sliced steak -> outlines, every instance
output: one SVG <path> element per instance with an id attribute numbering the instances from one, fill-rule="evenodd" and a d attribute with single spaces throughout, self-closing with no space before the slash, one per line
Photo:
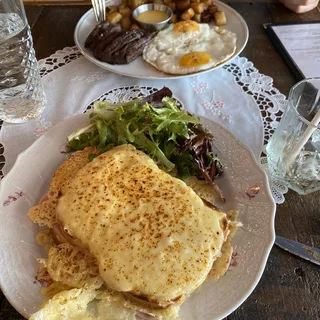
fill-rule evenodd
<path id="1" fill-rule="evenodd" d="M 109 31 L 104 33 L 102 37 L 96 40 L 96 41 L 91 47 L 93 54 L 98 60 L 102 60 L 105 51 L 108 47 L 111 44 L 119 38 L 126 31 L 121 31 L 120 25 L 116 25 L 120 28 L 113 28 Z"/>
<path id="2" fill-rule="evenodd" d="M 148 33 L 150 34 L 146 34 L 141 38 L 136 40 L 129 43 L 125 46 L 119 51 L 114 54 L 113 59 L 110 63 L 111 64 L 127 64 L 133 61 L 140 55 L 141 55 L 144 48 L 151 40 L 152 38 L 152 34 Z"/>
<path id="3" fill-rule="evenodd" d="M 99 33 L 99 35 L 95 37 L 90 47 L 90 49 L 94 52 L 95 50 L 99 51 L 103 51 L 107 45 L 109 43 L 113 41 L 114 37 L 122 32 L 123 32 L 120 25 L 118 24 L 109 24 L 109 25 L 106 29 Z"/>
<path id="4" fill-rule="evenodd" d="M 87 38 L 85 42 L 85 48 L 90 48 L 94 41 L 98 38 L 100 34 L 107 30 L 110 25 L 110 23 L 106 21 L 103 21 L 94 28 L 91 32 Z"/>
<path id="5" fill-rule="evenodd" d="M 145 36 L 138 40 L 132 43 L 131 44 L 127 50 L 126 60 L 128 64 L 129 63 L 134 60 L 140 55 L 142 54 L 143 50 L 149 43 L 152 39 L 153 38 L 153 34 L 149 33 L 146 33 Z"/>
<path id="6" fill-rule="evenodd" d="M 128 64 L 138 57 L 142 52 L 144 48 L 150 41 L 152 37 L 151 33 L 145 30 L 139 29 L 128 31 L 122 30 L 120 24 L 112 24 L 105 21 L 97 25 L 90 33 L 85 42 L 85 47 L 90 48 L 95 58 L 101 61 L 111 64 Z"/>
<path id="7" fill-rule="evenodd" d="M 119 64 L 113 62 L 114 56 L 118 55 L 119 51 L 126 47 L 128 44 L 141 38 L 145 35 L 145 31 L 140 29 L 136 29 L 131 31 L 125 32 L 115 39 L 111 44 L 107 46 L 103 53 L 102 61 L 112 64 Z"/>

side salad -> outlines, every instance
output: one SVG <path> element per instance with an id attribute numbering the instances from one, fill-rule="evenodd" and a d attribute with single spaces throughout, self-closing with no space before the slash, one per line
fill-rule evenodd
<path id="1" fill-rule="evenodd" d="M 93 111 L 90 115 L 90 124 L 76 131 L 67 137 L 67 151 L 81 150 L 88 146 L 97 146 L 100 154 L 118 145 L 130 143 L 150 156 L 158 165 L 163 170 L 182 179 L 193 176 L 206 180 L 214 189 L 220 198 L 224 200 L 219 188 L 214 182 L 215 178 L 223 172 L 222 165 L 214 152 L 213 143 L 213 136 L 203 128 L 198 118 L 180 109 L 169 88 L 165 87 L 151 95 L 136 99 L 129 102 L 113 104 L 96 100 L 93 107 Z"/>

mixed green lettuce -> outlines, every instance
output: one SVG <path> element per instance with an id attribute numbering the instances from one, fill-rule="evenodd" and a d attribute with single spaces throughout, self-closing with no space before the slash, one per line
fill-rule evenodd
<path id="1" fill-rule="evenodd" d="M 94 103 L 93 111 L 90 115 L 90 124 L 76 131 L 68 137 L 68 151 L 81 150 L 88 146 L 97 146 L 100 154 L 118 145 L 130 143 L 150 156 L 158 165 L 162 169 L 169 173 L 182 179 L 192 176 L 196 176 L 201 179 L 205 179 L 223 199 L 218 187 L 214 184 L 214 179 L 223 172 L 222 166 L 213 149 L 212 140 L 212 135 L 203 128 L 198 118 L 180 109 L 176 100 L 172 98 L 172 93 L 168 88 L 164 88 L 147 97 L 137 99 L 124 103 L 111 104 L 107 102 L 98 101 Z"/>

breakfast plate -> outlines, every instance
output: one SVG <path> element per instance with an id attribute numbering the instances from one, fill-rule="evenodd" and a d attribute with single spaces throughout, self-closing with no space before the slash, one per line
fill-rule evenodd
<path id="1" fill-rule="evenodd" d="M 187 320 L 210 320 L 224 318 L 238 307 L 250 294 L 257 284 L 262 274 L 275 237 L 274 225 L 275 207 L 268 185 L 267 177 L 256 161 L 252 152 L 245 147 L 238 139 L 222 126 L 205 118 L 201 118 L 201 123 L 214 134 L 214 143 L 218 156 L 224 165 L 225 170 L 222 176 L 216 180 L 226 199 L 223 210 L 238 209 L 240 213 L 238 219 L 244 224 L 237 232 L 232 241 L 234 249 L 231 266 L 226 275 L 217 281 L 211 280 L 206 281 L 202 286 L 187 299 L 180 312 L 180 319 Z M 88 123 L 88 113 L 69 118 L 51 128 L 45 133 L 31 146 L 20 155 L 11 171 L 1 180 L 0 191 L 0 216 L 1 220 L 0 229 L 0 283 L 2 291 L 10 302 L 23 316 L 27 317 L 39 309 L 44 299 L 40 292 L 41 286 L 34 279 L 39 266 L 36 259 L 45 256 L 45 252 L 36 243 L 35 236 L 39 228 L 30 221 L 27 215 L 28 209 L 35 205 L 47 191 L 49 182 L 57 168 L 68 156 L 65 152 L 66 137 L 80 127 Z"/>
<path id="2" fill-rule="evenodd" d="M 190 74 L 180 75 L 172 75 L 161 72 L 144 61 L 141 56 L 136 59 L 131 63 L 123 65 L 113 65 L 100 61 L 94 57 L 91 51 L 84 46 L 85 40 L 96 24 L 94 13 L 92 9 L 85 13 L 78 22 L 74 34 L 74 38 L 76 45 L 83 55 L 90 61 L 100 67 L 109 71 L 126 76 L 130 77 L 146 79 L 168 79 L 189 77 L 214 70 L 222 66 L 241 53 L 247 43 L 249 34 L 247 25 L 243 18 L 233 9 L 224 3 L 219 1 L 214 1 L 220 10 L 224 11 L 227 19 L 227 23 L 224 27 L 228 30 L 235 33 L 237 35 L 236 50 L 232 57 L 220 64 L 210 69 Z"/>

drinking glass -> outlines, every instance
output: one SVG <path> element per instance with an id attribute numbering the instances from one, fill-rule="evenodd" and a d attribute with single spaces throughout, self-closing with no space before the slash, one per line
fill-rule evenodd
<path id="1" fill-rule="evenodd" d="M 45 105 L 45 97 L 41 81 L 31 35 L 30 28 L 27 21 L 22 0 L 0 0 L 0 119 L 7 122 L 16 123 L 26 122 L 26 121 L 37 118 L 43 110 Z"/>
<path id="2" fill-rule="evenodd" d="M 288 99 L 287 107 L 278 126 L 275 131 L 266 148 L 269 170 L 272 177 L 276 180 L 280 181 L 299 194 L 307 194 L 315 191 L 320 190 L 320 127 L 319 123 L 320 119 L 320 78 L 313 78 L 304 80 L 296 84 L 290 91 Z"/>

